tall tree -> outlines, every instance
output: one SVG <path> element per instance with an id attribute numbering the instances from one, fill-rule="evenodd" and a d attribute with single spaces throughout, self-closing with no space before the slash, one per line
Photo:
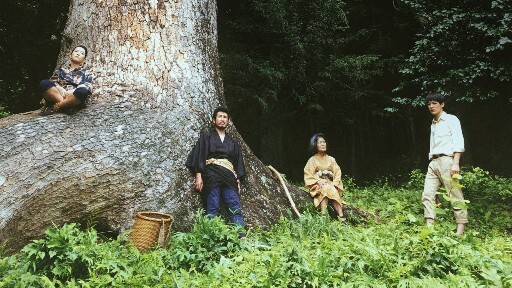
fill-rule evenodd
<path id="1" fill-rule="evenodd" d="M 170 212 L 175 216 L 175 227 L 182 230 L 189 225 L 194 212 L 200 205 L 198 196 L 187 197 L 193 189 L 191 174 L 184 166 L 186 156 L 201 130 L 209 126 L 212 110 L 224 102 L 218 66 L 216 12 L 216 1 L 190 0 L 128 1 L 122 0 L 72 0 L 58 64 L 63 62 L 71 48 L 81 43 L 91 48 L 89 58 L 95 74 L 93 102 L 86 108 L 73 115 L 57 114 L 41 118 L 36 112 L 4 118 L 0 121 L 0 237 L 14 248 L 39 235 L 50 225 L 73 221 L 83 222 L 93 216 L 103 229 L 119 231 L 129 227 L 136 211 L 149 209 Z M 242 144 L 248 170 L 248 178 L 241 191 L 242 207 L 250 225 L 265 225 L 277 220 L 289 203 L 271 174 L 251 152 L 233 127 L 231 131 Z"/>

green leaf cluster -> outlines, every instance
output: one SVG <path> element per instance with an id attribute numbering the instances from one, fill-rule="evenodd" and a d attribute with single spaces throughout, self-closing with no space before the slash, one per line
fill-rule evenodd
<path id="1" fill-rule="evenodd" d="M 173 235 L 171 242 L 171 247 L 168 256 L 165 261 L 167 262 L 170 269 L 184 269 L 202 272 L 209 271 L 213 268 L 212 265 L 229 256 L 234 252 L 240 250 L 240 242 L 237 235 L 242 232 L 240 227 L 227 225 L 218 217 L 211 219 L 205 216 L 199 211 L 196 215 L 196 223 L 189 233 L 185 233 L 179 232 Z"/>
<path id="2" fill-rule="evenodd" d="M 461 183 L 464 187 L 464 195 L 469 199 L 473 199 L 472 202 L 470 212 L 478 213 L 482 217 L 474 218 L 476 222 L 483 226 L 488 225 L 494 225 L 511 233 L 512 231 L 512 212 L 510 204 L 512 201 L 512 178 L 508 178 L 495 175 L 478 167 L 474 167 L 464 172 Z"/>
<path id="3" fill-rule="evenodd" d="M 9 116 L 10 114 L 2 104 L 0 102 L 0 118 L 3 118 Z"/>

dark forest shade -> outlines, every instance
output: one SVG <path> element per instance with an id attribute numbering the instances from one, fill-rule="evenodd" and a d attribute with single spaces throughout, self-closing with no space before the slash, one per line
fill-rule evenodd
<path id="1" fill-rule="evenodd" d="M 0 9 L 0 68 L 0 105 L 6 108 L 10 113 L 18 113 L 38 109 L 41 98 L 38 92 L 39 81 L 50 77 L 56 66 L 57 57 L 60 50 L 62 34 L 67 17 L 70 1 L 66 0 L 61 1 L 43 0 L 32 0 L 22 1 L 8 0 L 2 2 L 2 9 Z"/>

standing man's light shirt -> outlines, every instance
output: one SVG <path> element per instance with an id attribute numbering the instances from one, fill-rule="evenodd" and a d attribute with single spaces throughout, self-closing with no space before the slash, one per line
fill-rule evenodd
<path id="1" fill-rule="evenodd" d="M 455 116 L 447 113 L 443 111 L 438 121 L 433 121 L 431 127 L 430 147 L 429 154 L 429 159 L 432 159 L 432 155 L 438 155 L 442 154 L 452 156 L 454 152 L 464 152 L 464 140 L 460 123 L 459 119 Z"/>

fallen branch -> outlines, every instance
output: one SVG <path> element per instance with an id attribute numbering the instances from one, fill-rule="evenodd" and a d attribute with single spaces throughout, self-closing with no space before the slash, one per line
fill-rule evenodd
<path id="1" fill-rule="evenodd" d="M 298 217 L 301 217 L 301 215 L 298 210 L 297 210 L 294 202 L 284 181 L 280 173 L 274 168 L 270 165 L 267 167 L 276 175 L 282 186 L 292 207 L 292 209 Z"/>

